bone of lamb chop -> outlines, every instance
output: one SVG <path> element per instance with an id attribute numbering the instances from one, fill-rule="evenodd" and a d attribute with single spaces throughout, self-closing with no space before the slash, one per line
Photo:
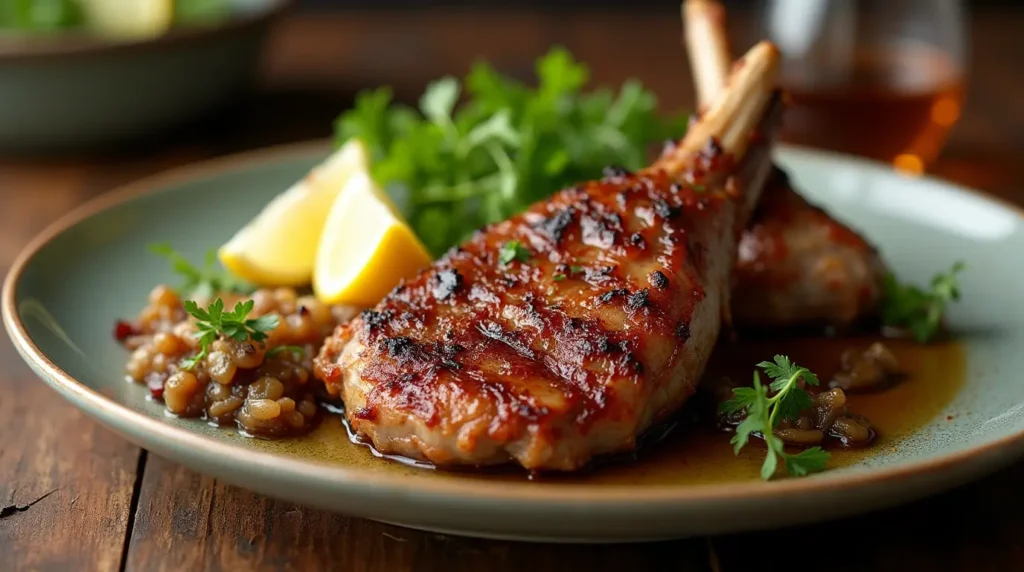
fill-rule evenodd
<path id="1" fill-rule="evenodd" d="M 397 454 L 442 466 L 517 463 L 528 470 L 576 470 L 598 455 L 632 451 L 641 432 L 675 412 L 694 392 L 719 333 L 729 297 L 740 231 L 745 226 L 771 168 L 770 151 L 782 107 L 776 84 L 779 52 L 769 43 L 760 43 L 747 53 L 715 103 L 673 149 L 636 174 L 610 168 L 603 178 L 561 191 L 508 220 L 486 227 L 411 280 L 396 287 L 384 300 L 335 332 L 316 359 L 315 373 L 332 396 L 341 396 L 352 431 L 382 453 Z"/>
<path id="2" fill-rule="evenodd" d="M 740 242 L 732 301 L 732 317 L 737 328 L 771 328 L 781 326 L 829 326 L 844 327 L 876 317 L 882 293 L 882 282 L 887 269 L 876 249 L 855 231 L 833 218 L 822 209 L 808 202 L 793 189 L 786 173 L 776 166 L 763 192 L 761 200 Z M 686 0 L 683 5 L 684 37 L 694 76 L 699 109 L 706 108 L 720 97 L 725 85 L 731 60 L 726 33 L 726 14 L 723 6 L 713 0 Z"/>

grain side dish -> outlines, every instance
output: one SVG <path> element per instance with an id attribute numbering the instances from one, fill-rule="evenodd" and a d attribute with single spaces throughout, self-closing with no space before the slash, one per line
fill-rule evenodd
<path id="1" fill-rule="evenodd" d="M 292 288 L 260 289 L 251 294 L 217 293 L 227 306 L 248 302 L 253 304 L 245 318 L 278 317 L 276 326 L 267 330 L 263 341 L 240 340 L 224 335 L 217 336 L 200 359 L 190 359 L 202 352 L 198 320 L 186 310 L 185 303 L 172 286 L 160 284 L 150 292 L 148 303 L 134 320 L 117 322 L 114 336 L 131 352 L 125 367 L 127 376 L 135 382 L 146 385 L 154 399 L 162 401 L 168 412 L 177 416 L 200 418 L 221 426 L 234 424 L 245 433 L 256 436 L 279 437 L 303 434 L 316 425 L 319 410 L 315 398 L 312 360 L 323 341 L 336 325 L 350 317 L 353 311 L 345 307 L 324 305 L 312 296 L 301 296 Z"/>

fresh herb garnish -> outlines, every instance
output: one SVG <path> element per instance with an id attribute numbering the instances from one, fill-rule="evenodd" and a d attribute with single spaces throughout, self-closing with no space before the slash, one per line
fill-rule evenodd
<path id="1" fill-rule="evenodd" d="M 499 262 L 503 265 L 509 265 L 514 259 L 523 262 L 528 261 L 531 255 L 530 250 L 525 247 L 517 240 L 511 240 L 503 244 L 499 252 Z"/>
<path id="2" fill-rule="evenodd" d="M 220 335 L 240 342 L 251 341 L 261 344 L 267 337 L 267 333 L 279 325 L 279 317 L 275 314 L 269 314 L 253 319 L 246 318 L 254 306 L 254 301 L 237 302 L 232 312 L 224 312 L 224 301 L 218 297 L 207 309 L 201 309 L 195 301 L 187 300 L 184 303 L 185 310 L 196 319 L 197 331 L 195 335 L 200 345 L 199 354 L 182 361 L 182 368 L 191 369 L 208 354 L 210 347 Z"/>
<path id="3" fill-rule="evenodd" d="M 807 368 L 797 366 L 786 356 L 776 355 L 773 362 L 762 362 L 758 364 L 773 381 L 767 386 L 762 385 L 759 373 L 755 370 L 752 387 L 742 387 L 733 389 L 733 398 L 720 404 L 720 412 L 732 414 L 744 411 L 747 415 L 736 428 L 731 442 L 734 446 L 734 453 L 738 454 L 748 442 L 751 435 L 757 433 L 763 437 L 767 445 L 767 455 L 761 469 L 761 479 L 769 480 L 776 474 L 779 457 L 783 460 L 787 472 L 794 476 L 802 476 L 823 470 L 830 454 L 819 447 L 808 448 L 797 454 L 786 453 L 782 440 L 774 434 L 774 428 L 784 419 L 796 420 L 801 412 L 812 405 L 813 401 L 808 393 L 798 386 L 798 381 L 802 379 L 806 384 L 818 386 L 819 379 Z"/>
<path id="4" fill-rule="evenodd" d="M 951 302 L 959 300 L 960 292 L 956 275 L 964 269 L 964 263 L 957 261 L 947 272 L 934 275 L 930 284 L 930 289 L 926 291 L 914 285 L 901 285 L 891 273 L 884 278 L 884 295 L 882 307 L 882 319 L 885 324 L 892 327 L 900 327 L 908 329 L 919 343 L 926 343 L 932 340 L 938 331 L 946 306 Z"/>
<path id="5" fill-rule="evenodd" d="M 164 243 L 151 244 L 148 248 L 151 252 L 167 259 L 171 262 L 173 271 L 184 277 L 178 289 L 180 295 L 206 299 L 211 298 L 219 293 L 231 293 L 248 294 L 256 290 L 253 286 L 218 267 L 216 259 L 216 252 L 211 250 L 206 253 L 203 267 L 199 268 L 195 266 L 183 256 L 172 248 L 170 244 Z"/>
<path id="6" fill-rule="evenodd" d="M 558 273 L 558 274 L 553 275 L 552 279 L 557 282 L 558 281 L 563 281 L 567 278 L 566 274 L 562 273 Z"/>
<path id="7" fill-rule="evenodd" d="M 285 352 L 290 352 L 299 358 L 303 357 L 305 353 L 305 349 L 301 347 L 292 345 L 284 345 L 275 347 L 266 352 L 266 357 L 271 358 Z"/>
<path id="8" fill-rule="evenodd" d="M 586 90 L 590 71 L 563 48 L 554 48 L 536 62 L 537 86 L 530 86 L 505 76 L 486 63 L 476 63 L 463 81 L 448 76 L 429 85 L 416 108 L 393 103 L 391 90 L 386 87 L 357 94 L 354 108 L 342 114 L 334 127 L 338 146 L 356 136 L 362 140 L 372 155 L 372 177 L 389 192 L 418 235 L 437 256 L 484 225 L 506 219 L 563 187 L 601 176 L 603 167 L 615 163 L 633 171 L 642 167 L 649 157 L 648 146 L 679 137 L 685 132 L 686 116 L 658 117 L 656 95 L 634 80 L 625 82 L 617 94 L 607 89 Z"/>

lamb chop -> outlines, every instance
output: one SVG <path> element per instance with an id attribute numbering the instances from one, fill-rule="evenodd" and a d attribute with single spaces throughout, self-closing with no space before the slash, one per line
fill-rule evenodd
<path id="1" fill-rule="evenodd" d="M 727 308 L 739 234 L 747 222 L 770 170 L 770 150 L 777 128 L 782 101 L 775 87 L 779 52 L 769 43 L 758 44 L 745 55 L 713 106 L 690 128 L 685 138 L 649 166 L 635 173 L 609 168 L 603 178 L 561 191 L 507 221 L 489 225 L 334 333 L 316 358 L 315 373 L 330 394 L 342 398 L 352 431 L 382 452 L 428 461 L 440 466 L 477 466 L 516 463 L 529 470 L 576 470 L 598 455 L 632 451 L 639 434 L 676 411 L 694 392 L 720 330 L 722 314 Z"/>
<path id="2" fill-rule="evenodd" d="M 737 329 L 760 329 L 793 326 L 824 326 L 847 327 L 876 317 L 882 293 L 882 282 L 887 269 L 876 248 L 855 231 L 799 195 L 793 188 L 786 173 L 776 166 L 763 193 L 762 199 L 740 241 L 733 294 L 732 316 Z M 713 0 L 686 0 L 683 6 L 685 39 L 693 71 L 699 108 L 706 108 L 720 97 L 725 85 L 731 61 L 727 38 L 724 6 Z"/>

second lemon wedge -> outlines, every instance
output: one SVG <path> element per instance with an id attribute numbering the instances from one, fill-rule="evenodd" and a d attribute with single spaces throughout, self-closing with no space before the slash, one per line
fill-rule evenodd
<path id="1" fill-rule="evenodd" d="M 418 271 L 431 263 L 432 259 L 426 248 L 407 224 L 384 191 L 375 183 L 365 170 L 353 174 L 332 207 L 326 221 L 317 254 L 313 283 L 314 292 L 321 301 L 330 304 L 343 304 L 365 307 L 373 306 L 402 280 L 413 277 Z"/>
<path id="2" fill-rule="evenodd" d="M 306 176 L 269 202 L 258 214 L 218 251 L 219 260 L 229 271 L 250 282 L 263 286 L 307 286 L 312 278 L 317 251 L 326 220 L 332 206 L 350 178 L 356 173 L 365 173 L 369 168 L 368 152 L 360 140 L 352 139 L 324 161 L 312 169 Z"/>

